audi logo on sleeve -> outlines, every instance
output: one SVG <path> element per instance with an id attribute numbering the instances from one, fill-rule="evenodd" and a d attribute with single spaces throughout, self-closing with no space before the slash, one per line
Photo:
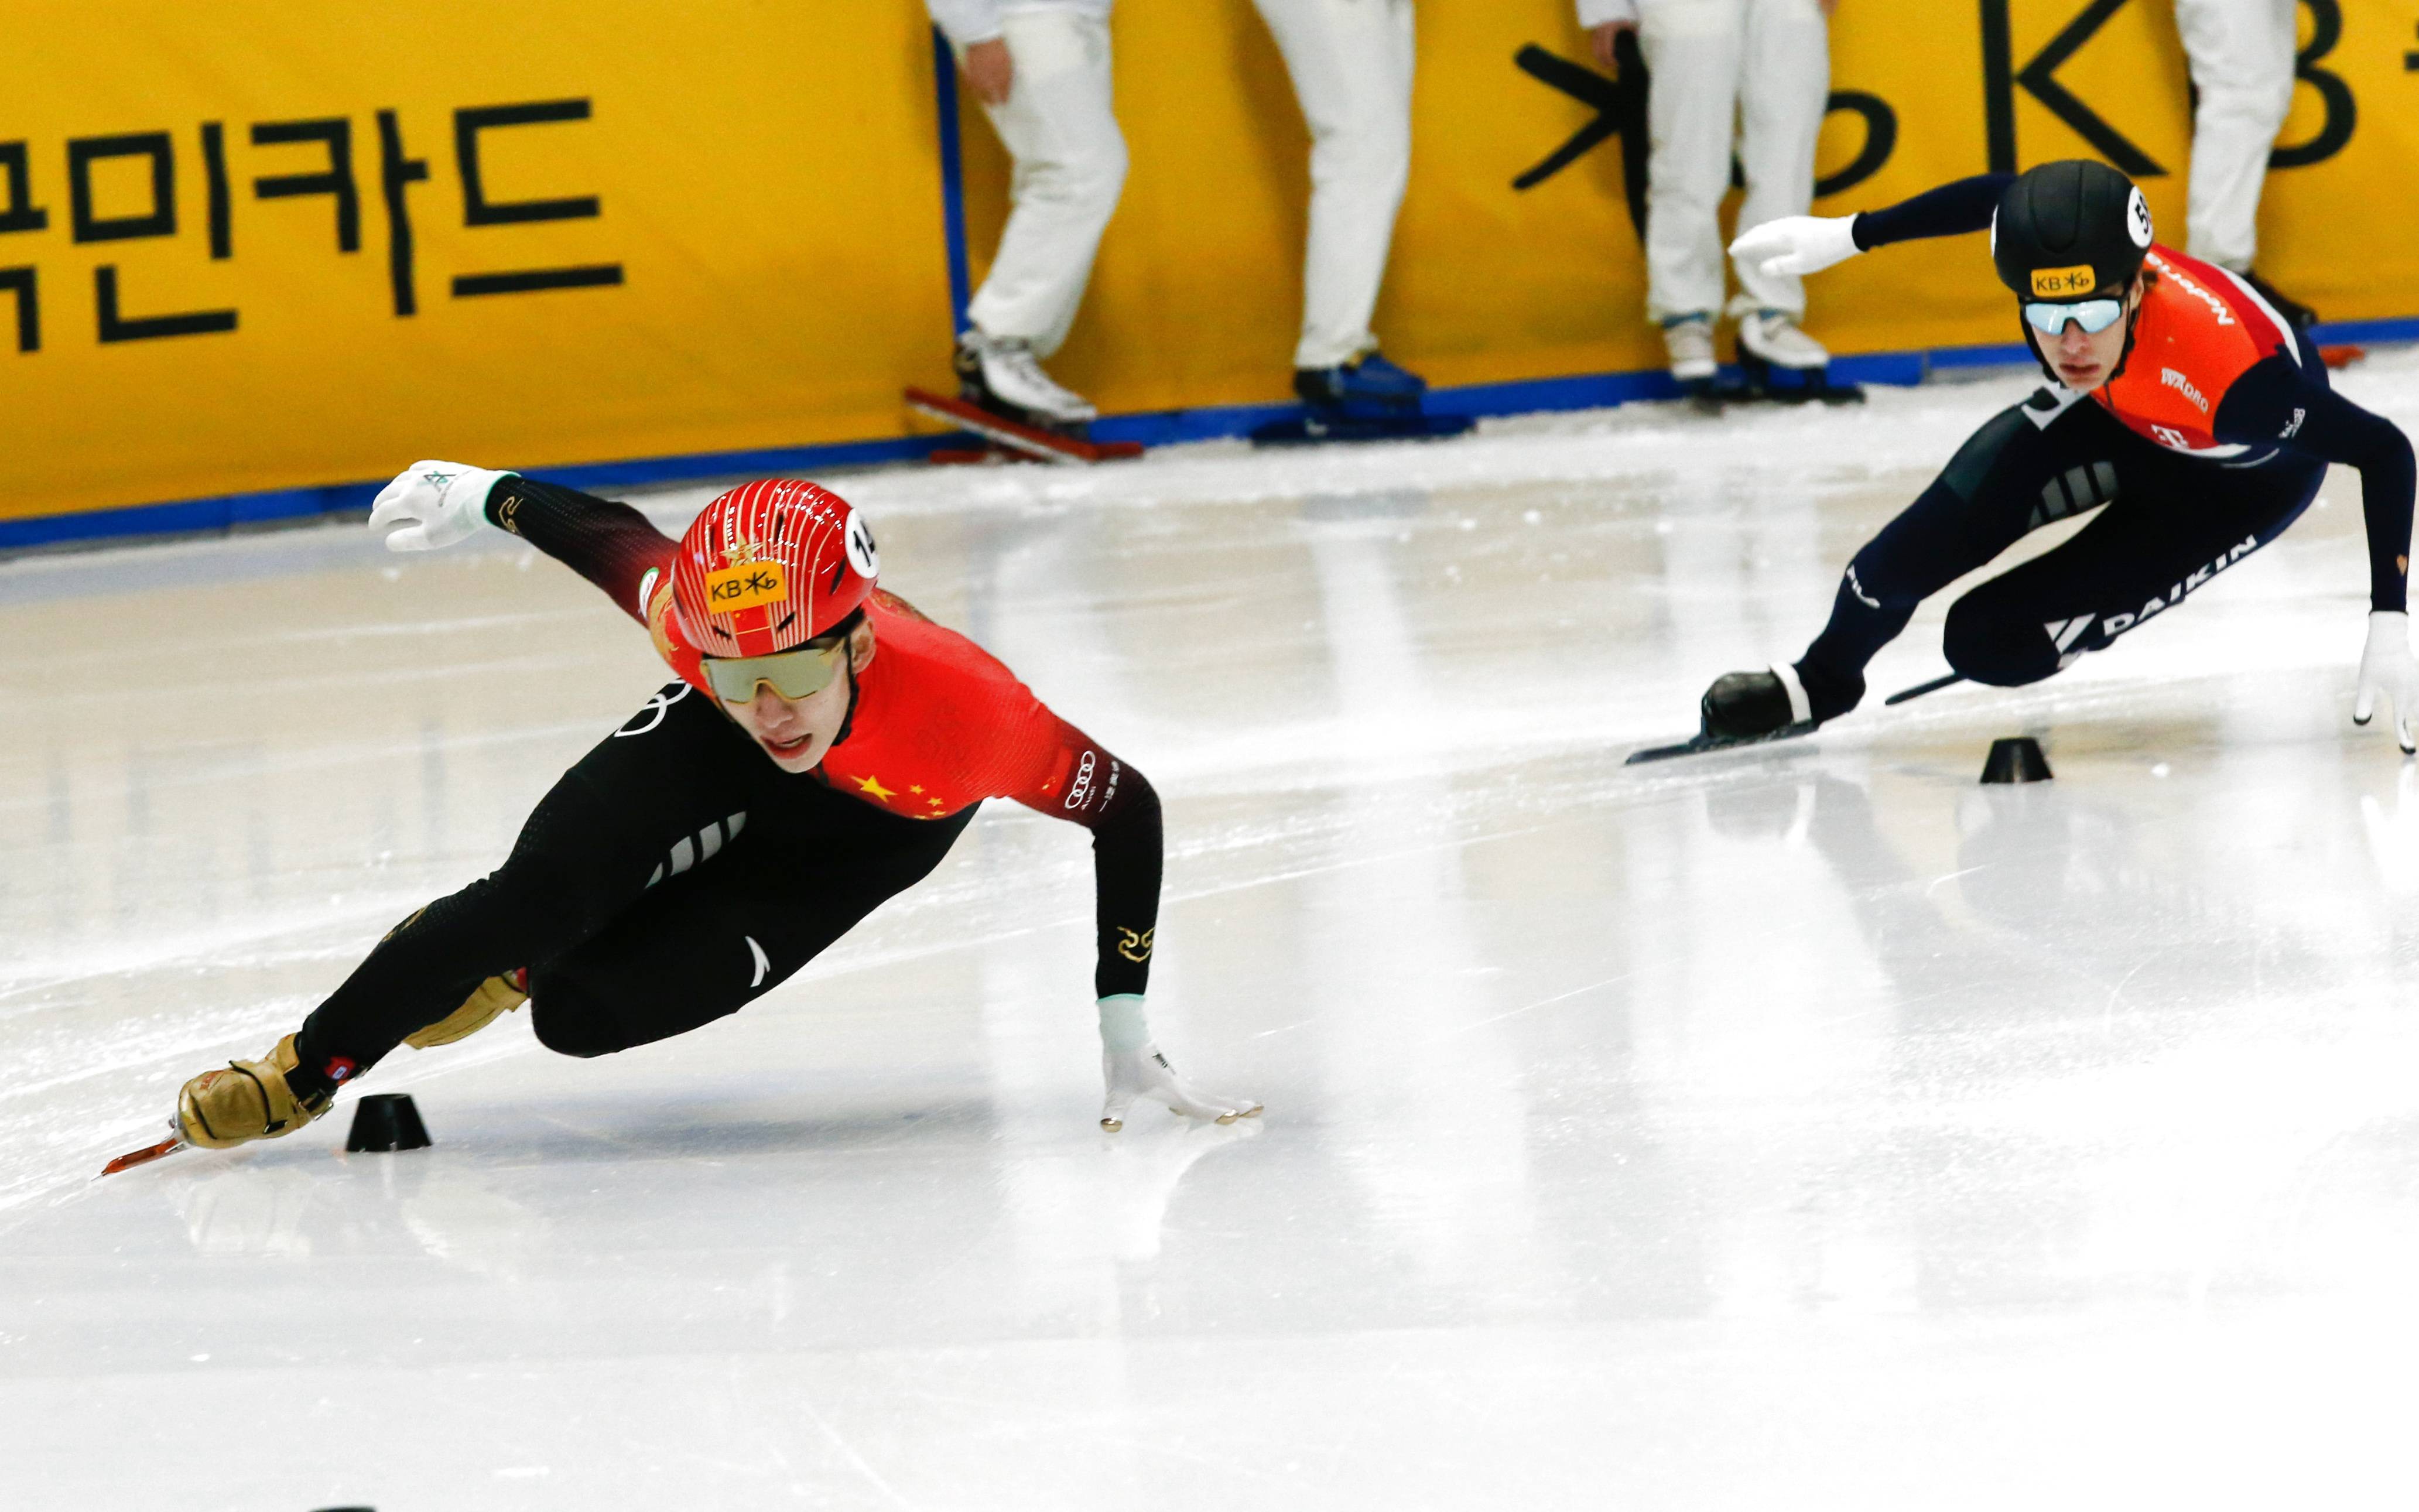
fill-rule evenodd
<path id="1" fill-rule="evenodd" d="M 1087 749 L 1083 754 L 1064 803 L 1065 810 L 1073 810 L 1083 808 L 1091 795 L 1092 779 L 1096 769 L 1096 753 Z"/>

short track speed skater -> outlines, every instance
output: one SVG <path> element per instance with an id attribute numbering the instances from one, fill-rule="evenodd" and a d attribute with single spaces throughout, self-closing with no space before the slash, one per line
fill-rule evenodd
<path id="1" fill-rule="evenodd" d="M 1745 677 L 1771 683 L 1731 722 L 1709 719 L 1698 749 L 1837 719 L 1863 702 L 1870 660 L 1905 629 L 1919 605 L 2045 528 L 2091 517 L 2057 545 L 1967 587 L 1942 617 L 1941 652 L 1955 676 L 1999 688 L 2037 685 L 2169 614 L 2275 540 L 2312 506 L 2333 463 L 2358 471 L 2366 548 L 2368 632 L 2359 658 L 2352 719 L 2365 724 L 2380 700 L 2393 702 L 2395 734 L 2406 752 L 2419 748 L 2419 665 L 2409 640 L 2408 578 L 2418 462 L 2401 428 L 2332 389 L 2327 353 L 2264 284 L 2159 243 L 2143 191 L 2104 162 L 2072 160 L 1952 181 L 1903 202 L 1842 217 L 1788 216 L 1754 226 L 1732 243 L 1733 257 L 1772 275 L 1805 276 L 1894 245 L 1989 231 L 1991 265 L 2009 294 L 2013 327 L 2040 365 L 2043 386 L 1983 424 L 1945 463 L 1935 479 L 1843 564 L 1826 625 L 1779 674 L 1732 674 L 1714 688 Z"/>

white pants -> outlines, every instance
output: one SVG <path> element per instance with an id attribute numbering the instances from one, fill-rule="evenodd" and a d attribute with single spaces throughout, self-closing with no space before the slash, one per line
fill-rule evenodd
<path id="1" fill-rule="evenodd" d="M 1747 195 L 1737 222 L 1741 230 L 1780 217 L 1806 214 L 1810 207 L 1817 137 L 1828 97 L 1827 27 L 1815 0 L 1641 0 L 1640 42 L 1649 71 L 1648 315 L 1656 320 L 1721 310 L 1724 297 L 1723 247 L 1718 209 L 1730 185 L 1733 141 L 1747 179 Z M 1765 307 L 1802 316 L 1804 288 L 1795 275 L 1767 275 L 1743 263 L 1736 270 L 1742 290 L 1733 313 Z"/>
<path id="2" fill-rule="evenodd" d="M 1296 368 L 1324 368 L 1347 363 L 1379 345 L 1370 326 L 1409 171 L 1414 25 L 1411 0 L 1255 0 L 1284 58 L 1313 140 L 1302 325 L 1295 357 Z"/>
<path id="3" fill-rule="evenodd" d="M 2187 224 L 2189 255 L 2241 271 L 2251 266 L 2257 247 L 2257 212 L 2270 152 L 2291 105 L 2296 41 L 2294 0 L 2176 0 L 2176 17 L 2198 96 L 2189 177 Z"/>
<path id="4" fill-rule="evenodd" d="M 1011 208 L 991 271 L 968 307 L 971 321 L 985 336 L 1025 340 L 1044 358 L 1062 345 L 1084 294 L 1102 234 L 1119 198 L 1127 166 L 1126 148 L 1112 109 L 1110 38 L 1105 19 L 1067 8 L 1007 9 L 1000 20 L 1015 74 L 1008 101 L 985 111 L 1012 159 Z"/>

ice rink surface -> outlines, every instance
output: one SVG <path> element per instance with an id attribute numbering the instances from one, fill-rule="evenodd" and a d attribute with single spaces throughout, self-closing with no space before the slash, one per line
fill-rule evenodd
<path id="1" fill-rule="evenodd" d="M 876 520 L 886 584 L 1003 656 L 1048 702 L 1148 772 L 1166 798 L 1171 848 L 1151 1014 L 1179 1068 L 1268 1103 L 1256 1124 L 1193 1128 L 1153 1109 L 1101 1134 L 1085 833 L 995 803 L 938 873 L 763 1003 L 687 1037 L 593 1062 L 545 1053 L 520 1015 L 456 1048 L 397 1052 L 365 1086 L 416 1096 L 437 1145 L 400 1156 L 343 1153 L 350 1104 L 293 1138 L 88 1181 L 105 1157 L 156 1136 L 181 1080 L 289 1030 L 392 922 L 499 862 L 532 801 L 663 680 L 645 636 L 580 579 L 500 533 L 435 556 L 393 557 L 357 524 L 0 563 L 0 1507 L 258 1512 L 646 1508 L 2408 1506 L 2419 1266 L 2419 779 L 2384 733 L 2348 720 L 2366 601 L 2356 478 L 2342 472 L 2285 540 L 2048 686 L 1880 707 L 1878 693 L 1938 673 L 1939 598 L 1876 665 L 1868 707 L 1804 743 L 1625 770 L 1629 747 L 1685 734 L 1712 675 L 1795 655 L 1821 622 L 1844 558 L 2028 380 L 2008 375 L 1876 394 L 1863 410 L 1700 417 L 1670 406 L 1496 424 L 1457 443 L 1271 455 L 1223 443 L 1096 470 L 896 471 L 834 480 Z M 2346 392 L 2419 430 L 2419 356 L 2396 353 L 2341 376 Z M 1993 736 L 2039 734 L 2057 777 L 2039 788 L 1977 785 Z M 645 501 L 674 530 L 711 490 Z"/>

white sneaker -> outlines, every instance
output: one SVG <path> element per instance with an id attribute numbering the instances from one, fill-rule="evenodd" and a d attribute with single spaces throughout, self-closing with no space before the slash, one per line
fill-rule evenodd
<path id="1" fill-rule="evenodd" d="M 1826 368 L 1831 357 L 1826 348 L 1801 330 L 1793 316 L 1782 311 L 1764 309 L 1742 315 L 1737 336 L 1742 348 L 1774 366 L 1796 370 L 1820 370 Z"/>
<path id="2" fill-rule="evenodd" d="M 1016 338 L 994 338 L 971 331 L 963 338 L 965 354 L 972 357 L 982 387 L 996 400 L 1048 421 L 1062 424 L 1081 424 L 1097 418 L 1098 409 L 1079 395 L 1056 383 L 1043 371 L 1026 341 Z"/>
<path id="3" fill-rule="evenodd" d="M 1662 331 L 1672 378 L 1683 384 L 1701 382 L 1713 378 L 1717 372 L 1712 318 L 1709 315 L 1702 314 L 1672 317 L 1663 323 Z"/>

